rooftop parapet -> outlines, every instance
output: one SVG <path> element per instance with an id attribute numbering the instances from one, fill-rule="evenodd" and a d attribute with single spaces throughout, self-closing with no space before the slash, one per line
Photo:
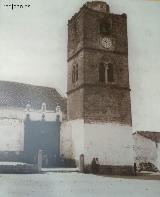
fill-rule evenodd
<path id="1" fill-rule="evenodd" d="M 100 1 L 90 1 L 92 2 L 87 2 L 80 8 L 79 12 L 75 13 L 68 22 L 69 23 L 73 21 L 74 19 L 75 18 L 83 11 L 86 9 L 89 9 L 97 12 L 101 12 L 107 14 L 111 13 L 110 12 L 110 9 L 108 4 L 106 2 Z"/>

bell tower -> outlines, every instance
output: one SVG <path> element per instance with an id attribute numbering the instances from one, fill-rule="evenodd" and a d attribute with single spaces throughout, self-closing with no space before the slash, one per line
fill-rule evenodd
<path id="1" fill-rule="evenodd" d="M 108 5 L 103 2 L 96 1 L 92 2 L 89 2 L 83 7 L 79 13 L 74 16 L 69 22 L 68 27 L 68 117 L 70 121 L 79 118 L 84 118 L 85 121 L 117 122 L 131 125 L 130 89 L 129 85 L 128 64 L 128 53 L 127 30 L 127 18 L 125 14 L 119 15 L 110 14 Z"/>
<path id="2" fill-rule="evenodd" d="M 104 165 L 121 165 L 121 163 L 132 166 L 133 162 L 132 153 L 132 144 L 131 113 L 130 91 L 128 65 L 128 50 L 127 27 L 127 18 L 126 14 L 119 15 L 110 13 L 109 5 L 105 2 L 99 1 L 92 1 L 87 3 L 68 21 L 68 79 L 67 90 L 68 98 L 67 107 L 68 121 L 70 121 L 72 125 L 72 131 L 75 150 L 74 153 L 80 148 L 76 146 L 76 134 L 81 140 L 81 151 L 86 159 L 86 164 L 90 164 L 92 157 L 98 157 Z M 118 159 L 124 152 L 130 155 L 126 162 L 121 162 L 122 158 Z M 112 154 L 107 152 L 108 149 L 113 150 Z M 83 126 L 79 124 L 80 120 Z M 119 141 L 116 147 L 117 139 Z M 119 150 L 123 151 L 118 154 Z M 128 152 L 126 147 L 126 146 L 128 146 Z"/>

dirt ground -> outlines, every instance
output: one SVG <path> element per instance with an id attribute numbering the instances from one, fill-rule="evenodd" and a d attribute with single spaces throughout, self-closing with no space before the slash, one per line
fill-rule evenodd
<path id="1" fill-rule="evenodd" d="M 89 174 L 83 174 L 76 172 L 64 172 L 45 172 L 41 174 L 0 174 L 0 197 L 153 197 L 160 197 L 160 174 L 140 174 L 139 176 L 133 177 L 106 176 L 100 176 Z"/>

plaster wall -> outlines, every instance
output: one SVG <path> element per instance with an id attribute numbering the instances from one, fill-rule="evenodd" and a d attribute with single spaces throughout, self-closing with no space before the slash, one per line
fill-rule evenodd
<path id="1" fill-rule="evenodd" d="M 62 123 L 61 132 L 61 154 L 62 152 L 67 159 L 70 156 L 71 159 L 76 159 L 74 160 L 79 161 L 79 159 L 80 155 L 84 153 L 84 120 L 82 119 L 78 119 L 76 120 L 68 121 L 64 123 Z M 78 162 L 77 163 L 78 165 Z"/>
<path id="2" fill-rule="evenodd" d="M 10 108 L 5 107 L 1 108 L 0 109 L 0 117 L 3 118 L 12 118 L 24 120 L 25 119 L 27 114 L 31 115 L 30 116 L 30 119 L 33 120 L 41 120 L 42 118 L 43 113 L 45 116 L 45 120 L 48 121 L 55 121 L 57 116 L 58 115 L 60 119 L 61 122 L 62 120 L 62 112 L 60 111 L 48 111 L 48 110 L 43 112 L 42 110 L 36 110 L 30 109 L 28 112 L 26 109 L 22 108 L 16 108 L 8 107 Z"/>
<path id="3" fill-rule="evenodd" d="M 65 158 L 71 159 L 73 157 L 72 146 L 72 128 L 71 124 L 66 121 L 64 123 L 63 121 L 61 125 L 60 136 L 60 152 L 61 156 L 62 154 L 66 157 Z"/>
<path id="4" fill-rule="evenodd" d="M 73 120 L 75 121 L 70 121 L 62 123 L 61 134 L 61 153 L 63 153 L 66 158 L 70 158 L 74 159 L 78 161 L 81 154 L 84 154 L 85 164 L 91 164 L 93 157 L 98 157 L 101 165 L 133 165 L 134 161 L 133 144 L 132 129 L 130 126 L 117 124 L 113 123 L 86 123 L 82 120 Z"/>
<path id="5" fill-rule="evenodd" d="M 137 163 L 146 162 L 146 163 L 149 162 L 153 163 L 154 165 L 160 169 L 160 143 L 156 143 L 158 144 L 156 145 L 155 141 L 153 141 L 149 139 L 138 134 L 136 134 L 132 137 L 134 137 L 134 141 L 135 145 L 134 144 L 135 156 L 135 160 Z"/>
<path id="6" fill-rule="evenodd" d="M 157 166 L 160 171 L 160 143 L 158 143 L 157 146 Z"/>
<path id="7" fill-rule="evenodd" d="M 149 139 L 138 134 L 135 134 L 134 137 L 134 141 L 135 145 L 134 148 L 136 155 L 135 159 L 138 163 L 143 162 L 151 162 L 155 164 L 157 156 L 156 145 L 157 144 L 153 141 Z"/>
<path id="8" fill-rule="evenodd" d="M 76 120 L 70 121 L 72 128 L 72 144 L 73 158 L 77 161 L 79 160 L 79 156 L 84 153 L 84 120 L 82 119 L 78 119 Z"/>
<path id="9" fill-rule="evenodd" d="M 21 119 L 9 118 L 0 118 L 0 151 L 23 151 L 24 145 L 24 125 L 22 120 Z"/>
<path id="10" fill-rule="evenodd" d="M 42 115 L 44 112 L 45 116 L 45 120 L 48 121 L 52 121 L 56 120 L 57 114 L 60 118 L 60 122 L 62 119 L 62 112 L 60 111 L 57 112 L 53 111 L 48 111 L 42 112 L 42 110 L 32 110 L 32 108 L 29 112 L 23 109 L 24 108 L 3 107 L 1 108 L 0 109 L 0 151 L 23 151 L 24 147 L 24 118 L 25 120 L 27 114 L 30 114 L 30 119 L 33 120 L 40 120 L 42 119 Z"/>
<path id="11" fill-rule="evenodd" d="M 42 112 L 41 110 L 37 110 L 37 111 L 32 110 L 29 112 L 24 112 L 23 118 L 25 119 L 26 115 L 28 114 L 30 115 L 30 119 L 34 121 L 42 120 L 42 116 L 44 113 L 45 117 L 45 120 L 48 121 L 55 121 L 57 116 L 58 115 L 60 119 L 61 122 L 62 120 L 62 112 L 58 112 L 58 113 L 51 111 Z"/>
<path id="12" fill-rule="evenodd" d="M 93 158 L 94 157 L 98 157 L 101 165 L 133 165 L 134 161 L 133 150 L 133 146 L 132 129 L 130 126 L 117 124 L 115 123 L 95 123 L 91 124 L 87 123 L 86 125 L 85 123 L 85 154 L 84 152 L 85 158 L 85 164 L 90 164 Z"/>
<path id="13" fill-rule="evenodd" d="M 9 108 L 5 107 L 1 107 L 3 108 L 0 108 L 0 117 L 3 118 L 8 118 L 21 119 L 21 121 L 24 117 L 24 109 L 23 108 L 19 108 L 7 107 Z"/>

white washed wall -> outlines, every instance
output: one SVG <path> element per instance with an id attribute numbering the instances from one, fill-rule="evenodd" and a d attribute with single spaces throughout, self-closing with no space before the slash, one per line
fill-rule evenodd
<path id="1" fill-rule="evenodd" d="M 56 120 L 56 116 L 59 115 L 60 117 L 60 122 L 62 119 L 62 112 L 60 111 L 55 112 L 53 111 L 48 111 L 42 112 L 42 110 L 32 110 L 32 108 L 29 112 L 24 110 L 23 108 L 2 107 L 1 109 L 0 107 L 0 151 L 23 151 L 24 147 L 24 120 L 26 116 L 26 114 L 30 113 L 30 119 L 33 120 L 40 120 L 42 119 L 42 115 L 44 112 L 45 116 L 45 120 L 48 121 L 54 121 Z"/>
<path id="2" fill-rule="evenodd" d="M 71 124 L 66 121 L 64 122 L 62 122 L 60 132 L 60 154 L 62 154 L 66 157 L 64 158 L 67 158 L 71 159 L 73 157 L 72 146 L 72 128 Z"/>
<path id="3" fill-rule="evenodd" d="M 70 158 L 78 160 L 80 155 L 84 153 L 85 159 L 85 164 L 90 164 L 93 158 L 94 157 L 98 157 L 101 164 L 104 165 L 133 165 L 134 161 L 133 144 L 132 130 L 130 126 L 121 125 L 117 124 L 107 124 L 101 123 L 87 124 L 82 120 L 73 120 L 75 121 L 70 121 L 62 124 L 61 139 L 61 151 L 67 158 L 70 154 Z"/>
<path id="4" fill-rule="evenodd" d="M 94 123 L 92 124 L 85 124 L 85 154 L 84 152 L 85 158 L 85 163 L 87 164 L 91 163 L 93 157 L 98 157 L 101 165 L 133 165 L 134 161 L 133 150 L 133 148 L 132 128 L 129 126 L 111 123 Z"/>
<path id="5" fill-rule="evenodd" d="M 19 119 L 9 118 L 0 118 L 0 151 L 23 151 L 24 145 L 24 126 L 23 121 Z"/>
<path id="6" fill-rule="evenodd" d="M 68 158 L 69 154 L 71 159 L 79 160 L 79 156 L 84 153 L 84 121 L 81 119 L 78 120 L 68 121 L 64 123 L 62 123 L 61 132 L 61 153 L 63 153 L 66 158 Z"/>
<path id="7" fill-rule="evenodd" d="M 55 121 L 58 114 L 60 118 L 60 121 L 62 121 L 62 112 L 57 112 L 57 113 L 53 111 L 49 111 L 43 112 L 40 110 L 32 110 L 28 112 L 25 111 L 23 116 L 24 120 L 27 114 L 31 115 L 30 116 L 30 119 L 34 121 L 41 120 L 42 118 L 43 113 L 45 116 L 45 120 L 48 121 Z"/>
<path id="8" fill-rule="evenodd" d="M 135 134 L 133 135 L 134 139 L 135 147 L 136 159 L 135 157 L 136 162 L 140 163 L 141 162 L 150 162 L 156 165 L 157 167 L 157 152 L 156 143 L 153 141 L 149 139 L 138 134 Z"/>
<path id="9" fill-rule="evenodd" d="M 160 172 L 160 143 L 158 143 L 157 146 L 157 166 Z"/>
<path id="10" fill-rule="evenodd" d="M 73 158 L 76 158 L 74 159 L 79 160 L 80 155 L 84 153 L 84 120 L 80 119 L 78 120 L 76 120 L 70 121 L 72 129 L 72 146 Z"/>
<path id="11" fill-rule="evenodd" d="M 30 111 L 25 110 L 22 108 L 17 108 L 7 107 L 9 108 L 5 107 L 7 108 L 0 108 L 0 117 L 3 118 L 13 118 L 20 119 L 24 120 L 27 114 L 31 115 L 30 116 L 30 119 L 33 120 L 40 120 L 42 119 L 42 115 L 45 114 L 45 120 L 48 121 L 54 121 L 56 120 L 56 116 L 59 115 L 60 119 L 61 122 L 62 120 L 62 112 L 60 111 L 57 112 L 53 111 L 47 111 L 43 112 L 42 110 L 36 110 L 30 109 Z"/>
<path id="12" fill-rule="evenodd" d="M 0 108 L 0 117 L 3 118 L 10 118 L 19 119 L 23 120 L 25 112 L 24 113 L 24 109 L 20 108 L 4 107 L 5 108 Z"/>

